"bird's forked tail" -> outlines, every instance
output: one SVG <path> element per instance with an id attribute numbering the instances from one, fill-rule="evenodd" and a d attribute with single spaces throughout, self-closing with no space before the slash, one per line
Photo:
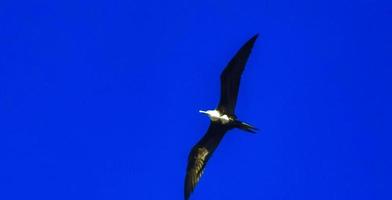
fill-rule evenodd
<path id="1" fill-rule="evenodd" d="M 238 123 L 236 127 L 242 130 L 252 133 L 256 133 L 257 130 L 259 130 L 255 127 L 251 125 L 241 121 L 238 121 Z"/>

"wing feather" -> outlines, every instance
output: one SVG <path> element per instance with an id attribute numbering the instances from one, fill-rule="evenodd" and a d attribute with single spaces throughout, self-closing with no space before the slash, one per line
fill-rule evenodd
<path id="1" fill-rule="evenodd" d="M 237 99 L 241 76 L 246 64 L 254 44 L 258 36 L 257 34 L 244 44 L 232 59 L 223 71 L 221 75 L 221 94 L 220 101 L 218 106 L 218 110 L 222 113 L 226 113 L 232 115 L 234 115 L 235 108 Z"/>
<path id="2" fill-rule="evenodd" d="M 188 159 L 188 163 L 185 180 L 184 195 L 185 199 L 187 200 L 192 192 L 199 181 L 203 173 L 207 162 L 219 144 L 225 133 L 229 128 L 223 125 L 217 124 L 211 122 L 209 128 L 204 136 L 192 149 L 189 155 Z"/>

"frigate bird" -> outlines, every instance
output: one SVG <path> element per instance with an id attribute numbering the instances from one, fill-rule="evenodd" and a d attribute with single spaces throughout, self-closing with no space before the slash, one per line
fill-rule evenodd
<path id="1" fill-rule="evenodd" d="M 218 106 L 215 110 L 199 111 L 199 112 L 207 115 L 210 119 L 210 124 L 208 130 L 198 143 L 194 146 L 189 154 L 185 180 L 184 193 L 185 200 L 188 200 L 203 172 L 206 164 L 209 159 L 226 133 L 228 131 L 234 128 L 238 128 L 248 132 L 255 133 L 257 129 L 253 126 L 238 119 L 235 114 L 235 110 L 240 82 L 241 76 L 250 54 L 258 35 L 256 34 L 243 45 L 226 67 L 221 74 L 220 78 L 221 84 L 221 97 Z"/>

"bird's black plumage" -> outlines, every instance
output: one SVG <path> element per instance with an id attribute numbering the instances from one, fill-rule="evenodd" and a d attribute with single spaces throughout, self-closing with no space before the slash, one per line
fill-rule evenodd
<path id="1" fill-rule="evenodd" d="M 227 126 L 216 123 L 211 122 L 209 127 L 206 133 L 202 139 L 193 147 L 188 158 L 188 164 L 186 176 L 185 181 L 185 199 L 188 199 L 190 194 L 194 189 L 200 178 L 203 172 L 205 165 L 214 151 L 217 147 L 224 135 L 229 129 Z"/>
<path id="2" fill-rule="evenodd" d="M 185 180 L 184 193 L 185 200 L 189 199 L 190 194 L 192 193 L 202 174 L 207 162 L 217 147 L 227 131 L 233 128 L 239 128 L 253 133 L 256 129 L 250 125 L 237 120 L 234 113 L 237 99 L 241 76 L 253 46 L 258 36 L 259 35 L 255 35 L 242 46 L 223 71 L 221 75 L 221 97 L 217 110 L 221 115 L 226 114 L 230 119 L 230 123 L 224 124 L 218 121 L 211 121 L 210 125 L 206 133 L 203 137 L 192 149 L 188 158 L 188 163 Z"/>
<path id="3" fill-rule="evenodd" d="M 246 64 L 251 51 L 254 44 L 258 36 L 259 35 L 255 35 L 249 40 L 245 43 L 237 53 L 231 60 L 222 73 L 220 78 L 221 80 L 221 94 L 220 101 L 218 105 L 218 110 L 222 113 L 232 115 L 234 115 L 235 108 L 237 99 L 241 76 Z"/>

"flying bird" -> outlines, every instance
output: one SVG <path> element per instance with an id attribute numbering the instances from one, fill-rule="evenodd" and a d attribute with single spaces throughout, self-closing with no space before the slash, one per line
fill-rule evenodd
<path id="1" fill-rule="evenodd" d="M 210 124 L 208 130 L 198 143 L 193 147 L 189 155 L 184 188 L 184 194 L 185 200 L 188 200 L 203 172 L 207 162 L 228 130 L 236 128 L 252 133 L 256 132 L 257 128 L 247 123 L 240 121 L 235 114 L 235 108 L 237 99 L 241 76 L 250 54 L 258 35 L 256 34 L 243 45 L 222 72 L 220 77 L 221 83 L 221 97 L 218 106 L 215 110 L 199 111 L 199 112 L 207 115 L 210 119 Z"/>

